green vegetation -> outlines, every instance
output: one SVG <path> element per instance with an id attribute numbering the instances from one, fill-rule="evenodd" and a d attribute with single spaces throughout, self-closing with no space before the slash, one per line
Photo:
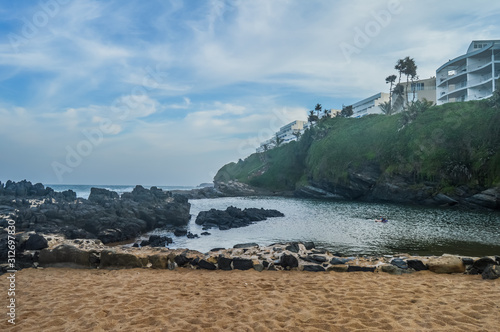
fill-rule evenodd
<path id="1" fill-rule="evenodd" d="M 312 182 L 325 181 L 331 183 L 341 183 L 347 180 L 349 172 L 357 172 L 368 166 L 377 167 L 383 176 L 390 177 L 398 176 L 410 179 L 416 186 L 426 181 L 431 181 L 446 192 L 451 192 L 460 185 L 491 187 L 500 184 L 500 110 L 493 98 L 489 100 L 454 103 L 431 107 L 423 102 L 417 102 L 409 106 L 409 111 L 390 116 L 380 115 L 370 115 L 359 119 L 353 118 L 335 117 L 324 120 L 305 132 L 299 140 L 265 152 L 251 155 L 246 160 L 224 166 L 215 177 L 215 181 L 226 181 L 232 179 L 255 186 L 277 191 L 294 189 Z"/>

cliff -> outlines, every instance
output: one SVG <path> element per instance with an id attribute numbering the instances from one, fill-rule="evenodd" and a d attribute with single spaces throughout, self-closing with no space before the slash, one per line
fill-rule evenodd
<path id="1" fill-rule="evenodd" d="M 299 140 L 265 152 L 253 154 L 243 161 L 228 164 L 221 168 L 214 179 L 217 189 L 228 194 L 239 195 L 238 188 L 244 188 L 243 193 L 293 195 L 303 197 L 319 197 L 374 201 L 443 205 L 464 205 L 500 209 L 500 109 L 492 106 L 490 100 L 472 102 L 454 103 L 419 109 L 391 116 L 372 115 L 357 119 L 347 118 L 334 118 L 322 121 L 304 134 Z"/>

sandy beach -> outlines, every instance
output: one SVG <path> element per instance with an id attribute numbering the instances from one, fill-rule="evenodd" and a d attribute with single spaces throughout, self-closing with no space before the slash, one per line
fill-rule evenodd
<path id="1" fill-rule="evenodd" d="M 291 271 L 216 271 L 181 269 L 175 271 L 144 269 L 112 270 L 89 270 L 58 268 L 21 270 L 16 276 L 16 325 L 11 327 L 4 315 L 0 328 L 4 331 L 241 331 L 466 331 L 493 331 L 498 329 L 500 309 L 500 279 L 488 281 L 477 275 L 441 275 L 427 271 L 399 276 L 375 273 L 318 273 Z M 5 274 L 0 283 L 2 289 L 8 290 Z M 8 293 L 4 291 L 4 303 Z"/>

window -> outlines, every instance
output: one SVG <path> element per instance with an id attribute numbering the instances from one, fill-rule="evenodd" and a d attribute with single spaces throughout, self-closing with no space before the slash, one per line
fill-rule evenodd
<path id="1" fill-rule="evenodd" d="M 424 83 L 420 83 L 422 82 L 418 83 L 412 83 L 411 86 L 411 90 L 414 91 L 420 91 L 424 90 Z"/>

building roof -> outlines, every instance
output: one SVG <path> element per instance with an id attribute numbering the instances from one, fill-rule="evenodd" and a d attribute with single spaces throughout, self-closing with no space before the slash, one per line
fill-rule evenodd
<path id="1" fill-rule="evenodd" d="M 448 62 L 439 67 L 436 71 L 437 73 L 441 70 L 454 62 L 456 62 L 462 60 L 471 56 L 479 54 L 485 51 L 490 49 L 494 46 L 495 42 L 500 42 L 500 40 L 474 40 L 476 41 L 472 41 L 468 48 L 467 53 L 465 54 L 448 61 Z M 488 45 L 475 51 L 470 51 L 474 49 L 473 48 L 474 43 L 478 43 L 476 42 L 483 42 L 487 44 Z"/>
<path id="2" fill-rule="evenodd" d="M 371 101 L 373 101 L 382 97 L 383 91 L 372 96 L 357 102 L 353 104 L 352 105 L 353 108 Z"/>

